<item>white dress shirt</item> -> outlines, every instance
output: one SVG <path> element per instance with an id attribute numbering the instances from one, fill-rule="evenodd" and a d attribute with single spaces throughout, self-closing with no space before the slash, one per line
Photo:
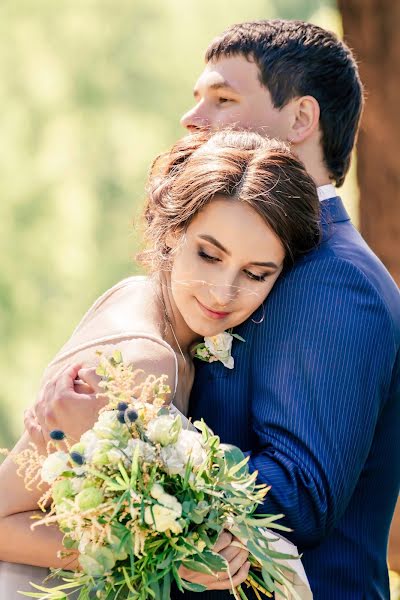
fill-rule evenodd
<path id="1" fill-rule="evenodd" d="M 328 184 L 317 187 L 317 191 L 318 195 L 320 201 L 335 197 L 337 196 L 337 192 L 335 186 L 332 184 Z"/>

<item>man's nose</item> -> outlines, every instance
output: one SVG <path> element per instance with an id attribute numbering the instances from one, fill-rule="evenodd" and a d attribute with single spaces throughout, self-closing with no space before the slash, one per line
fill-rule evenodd
<path id="1" fill-rule="evenodd" d="M 183 115 L 180 121 L 181 125 L 189 131 L 195 131 L 201 129 L 208 128 L 210 124 L 207 116 L 204 109 L 198 104 Z"/>

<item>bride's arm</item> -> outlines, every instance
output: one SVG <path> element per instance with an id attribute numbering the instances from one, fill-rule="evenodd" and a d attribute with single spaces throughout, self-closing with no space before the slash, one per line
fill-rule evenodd
<path id="1" fill-rule="evenodd" d="M 54 567 L 62 567 L 68 569 L 76 569 L 77 565 L 76 560 L 57 558 L 57 553 L 62 547 L 62 535 L 56 527 L 49 527 L 39 526 L 32 531 L 30 528 L 33 522 L 31 516 L 44 514 L 40 511 L 35 509 L 39 499 L 45 490 L 37 490 L 34 486 L 33 491 L 26 490 L 23 480 L 17 473 L 17 466 L 9 455 L 0 466 L 0 561 L 15 562 L 37 566 Z M 21 453 L 29 447 L 32 438 L 25 432 L 11 453 Z M 45 454 L 45 446 L 38 449 Z"/>
<path id="2" fill-rule="evenodd" d="M 62 560 L 57 558 L 57 552 L 62 549 L 62 536 L 57 527 L 38 526 L 31 532 L 32 516 L 36 514 L 42 515 L 41 511 L 35 511 L 39 499 L 43 492 L 38 490 L 30 491 L 26 490 L 22 479 L 17 473 L 17 467 L 9 455 L 0 467 L 0 541 L 0 560 L 46 567 L 61 567 L 75 569 L 77 565 L 76 560 L 71 564 L 71 558 Z M 47 425 L 47 429 L 61 428 L 73 437 L 78 437 L 95 423 L 96 413 L 93 409 L 93 403 L 88 402 L 89 395 L 74 392 L 70 369 L 66 368 L 62 376 L 71 380 L 72 388 L 66 397 L 55 389 L 48 414 L 52 414 L 52 421 Z M 155 342 L 144 339 L 136 339 L 117 344 L 127 362 L 132 362 L 135 366 L 155 375 L 167 374 L 172 389 L 174 389 L 175 377 L 175 365 L 174 358 L 169 350 Z M 19 453 L 28 448 L 31 438 L 26 432 L 11 453 Z M 76 357 L 83 364 L 90 364 L 80 352 Z M 101 349 L 110 354 L 116 348 L 111 346 Z M 44 442 L 40 449 L 42 453 L 46 453 Z M 74 360 L 75 356 L 68 359 Z"/>

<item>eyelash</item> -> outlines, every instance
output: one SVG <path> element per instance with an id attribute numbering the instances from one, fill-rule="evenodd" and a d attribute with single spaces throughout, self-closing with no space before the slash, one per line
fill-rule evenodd
<path id="1" fill-rule="evenodd" d="M 264 282 L 268 276 L 268 274 L 262 275 L 263 276 L 258 276 L 251 272 L 247 270 L 244 270 L 244 272 L 250 280 L 261 282 Z M 201 250 L 199 251 L 198 252 L 198 256 L 204 260 L 211 263 L 219 262 L 221 260 L 219 259 L 211 256 L 205 253 L 205 252 Z"/>
<path id="2" fill-rule="evenodd" d="M 219 97 L 218 99 L 218 103 L 220 104 L 224 104 L 231 101 L 231 99 L 222 97 Z"/>

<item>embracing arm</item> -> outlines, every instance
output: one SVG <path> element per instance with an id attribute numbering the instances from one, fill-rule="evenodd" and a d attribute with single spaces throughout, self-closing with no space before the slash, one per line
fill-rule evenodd
<path id="1" fill-rule="evenodd" d="M 43 492 L 35 489 L 31 493 L 25 489 L 23 479 L 17 475 L 17 468 L 11 457 L 7 457 L 0 467 L 0 489 L 8 491 L 0 495 L 0 560 L 42 566 L 61 567 L 72 569 L 76 568 L 76 561 L 71 562 L 71 558 L 61 560 L 57 558 L 57 553 L 61 548 L 62 535 L 56 527 L 37 526 L 32 533 L 30 528 L 33 514 L 44 515 L 37 508 L 37 503 Z M 58 363 L 56 368 L 52 373 L 49 369 L 41 385 L 47 387 L 47 397 L 49 401 L 42 414 L 47 421 L 45 425 L 47 430 L 58 428 L 63 429 L 73 438 L 78 438 L 82 433 L 93 425 L 98 411 L 104 403 L 96 402 L 93 394 L 81 394 L 74 391 L 74 380 L 78 367 L 73 368 Z M 106 354 L 112 354 L 116 347 L 122 351 L 125 361 L 156 375 L 167 374 L 172 390 L 175 382 L 175 362 L 171 352 L 156 342 L 140 338 L 123 342 L 113 345 L 102 346 L 101 350 Z M 70 356 L 68 361 L 78 360 L 84 366 L 89 367 L 94 373 L 93 358 L 97 344 L 87 352 L 87 357 L 81 352 L 74 356 Z M 18 453 L 28 448 L 31 440 L 29 434 L 25 433 L 11 453 Z M 47 454 L 43 443 L 40 448 L 41 454 Z M 63 380 L 70 382 L 70 388 L 66 390 Z M 65 367 L 61 378 L 58 370 Z M 38 443 L 39 436 L 35 434 L 34 439 Z"/>
<path id="2" fill-rule="evenodd" d="M 256 440 L 250 455 L 249 465 L 251 470 L 258 470 L 260 481 L 272 486 L 261 512 L 285 513 L 284 523 L 294 530 L 288 537 L 299 547 L 309 547 L 319 543 L 335 525 L 347 507 L 370 449 L 378 417 L 389 388 L 388 366 L 394 362 L 395 352 L 391 322 L 385 307 L 369 282 L 353 265 L 330 258 L 327 264 L 309 265 L 306 273 L 300 269 L 283 282 L 277 296 L 272 295 L 265 324 L 256 331 L 252 355 L 258 357 L 252 373 L 252 419 Z"/>

